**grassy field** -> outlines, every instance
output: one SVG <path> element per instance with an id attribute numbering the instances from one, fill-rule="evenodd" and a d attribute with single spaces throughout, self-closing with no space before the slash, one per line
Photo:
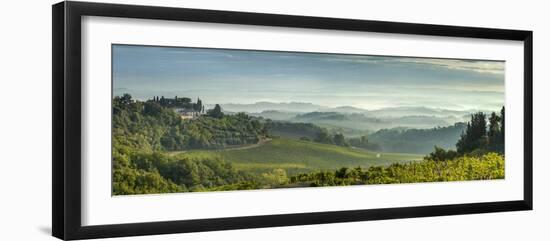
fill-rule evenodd
<path id="1" fill-rule="evenodd" d="M 364 167 L 384 165 L 388 165 L 392 163 L 401 163 L 421 160 L 423 156 L 414 154 L 384 153 L 373 152 L 355 148 L 351 148 L 305 141 L 281 138 L 272 140 L 256 147 L 247 149 L 229 150 L 198 150 L 181 153 L 173 153 L 177 156 L 185 156 L 198 159 L 209 157 L 219 157 L 225 160 L 233 163 L 236 168 L 257 173 L 271 171 L 278 168 L 286 170 L 288 174 L 300 173 L 321 170 L 331 170 L 342 167 L 355 167 L 359 166 Z"/>

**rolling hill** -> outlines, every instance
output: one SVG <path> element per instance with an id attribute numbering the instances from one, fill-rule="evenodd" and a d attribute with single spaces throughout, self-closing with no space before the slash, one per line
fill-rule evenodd
<path id="1" fill-rule="evenodd" d="M 411 129 L 401 128 L 383 129 L 369 135 L 369 140 L 380 145 L 383 151 L 390 152 L 401 152 L 426 154 L 434 150 L 434 145 L 447 149 L 455 149 L 455 145 L 461 134 L 466 128 L 466 124 L 458 122 L 453 125 L 444 127 L 439 127 L 428 129 Z"/>
<path id="2" fill-rule="evenodd" d="M 421 160 L 423 156 L 414 154 L 382 153 L 372 152 L 357 148 L 342 147 L 333 145 L 323 144 L 308 141 L 304 141 L 280 138 L 281 139 L 274 139 L 260 146 L 253 148 L 230 150 L 198 150 L 175 154 L 178 156 L 184 156 L 194 158 L 219 157 L 232 163 L 238 169 L 259 173 L 271 171 L 274 169 L 285 169 L 288 174 L 302 173 L 320 170 L 333 170 L 342 167 L 367 167 L 375 165 L 386 165 L 399 162 L 402 163 Z"/>

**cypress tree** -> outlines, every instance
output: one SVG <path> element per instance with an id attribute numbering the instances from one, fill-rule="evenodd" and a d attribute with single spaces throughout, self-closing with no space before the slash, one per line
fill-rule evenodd
<path id="1" fill-rule="evenodd" d="M 458 154 L 464 154 L 469 153 L 477 149 L 486 149 L 488 143 L 487 134 L 487 129 L 486 116 L 483 112 L 479 112 L 471 115 L 471 121 L 467 125 L 465 132 L 463 132 L 459 140 L 456 145 Z"/>

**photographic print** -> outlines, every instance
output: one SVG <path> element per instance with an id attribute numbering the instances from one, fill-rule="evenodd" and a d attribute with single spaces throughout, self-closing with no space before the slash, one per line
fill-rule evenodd
<path id="1" fill-rule="evenodd" d="M 259 228 L 529 210 L 533 210 L 533 31 L 399 22 L 154 6 L 65 1 L 52 5 L 52 235 L 64 240 Z"/>
<path id="2" fill-rule="evenodd" d="M 286 188 L 462 181 L 504 179 L 505 89 L 505 61 L 495 60 L 451 59 L 347 54 L 152 46 L 112 44 L 112 195 L 150 194 Z"/>

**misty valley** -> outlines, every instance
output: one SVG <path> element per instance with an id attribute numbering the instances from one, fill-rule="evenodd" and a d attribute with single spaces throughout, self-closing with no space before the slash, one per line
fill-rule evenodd
<path id="1" fill-rule="evenodd" d="M 259 102 L 252 104 L 204 104 L 205 100 L 182 97 L 167 98 L 159 96 L 144 100 L 134 99 L 129 93 L 113 97 L 113 195 L 259 189 L 401 183 L 504 179 L 504 108 L 495 111 L 481 110 L 469 110 L 461 111 L 422 107 L 397 107 L 368 110 L 349 106 L 329 107 L 307 103 L 291 102 L 285 103 Z"/>
<path id="2" fill-rule="evenodd" d="M 112 195 L 192 192 L 361 185 L 415 183 L 505 179 L 505 90 L 504 86 L 505 62 L 500 60 L 484 60 L 282 51 L 112 44 Z"/>

